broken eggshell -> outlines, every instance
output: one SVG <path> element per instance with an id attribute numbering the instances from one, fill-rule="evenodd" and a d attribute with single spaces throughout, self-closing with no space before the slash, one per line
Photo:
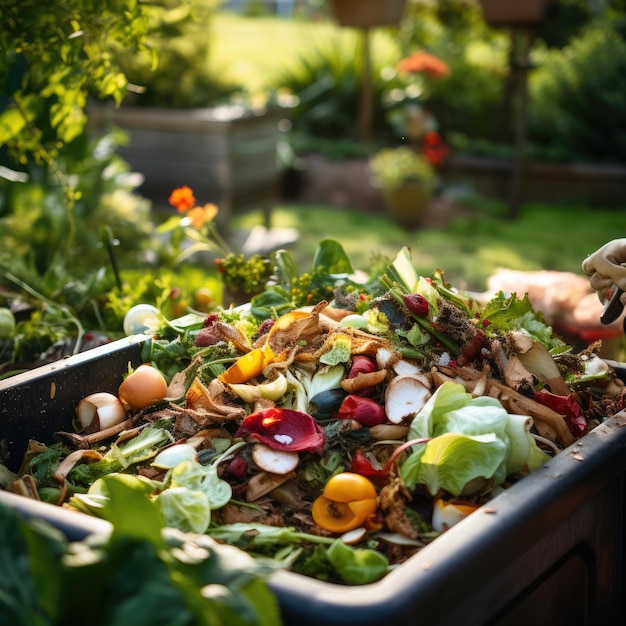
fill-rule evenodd
<path id="1" fill-rule="evenodd" d="M 126 411 L 120 399 L 116 396 L 107 392 L 96 392 L 81 399 L 77 406 L 77 417 L 82 427 L 85 432 L 95 432 L 109 428 L 125 420 L 126 418 Z"/>

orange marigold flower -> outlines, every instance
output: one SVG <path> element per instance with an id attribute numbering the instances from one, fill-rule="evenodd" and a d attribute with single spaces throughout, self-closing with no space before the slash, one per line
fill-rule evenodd
<path id="1" fill-rule="evenodd" d="M 397 70 L 412 73 L 424 73 L 434 78 L 443 77 L 449 75 L 450 69 L 447 64 L 435 56 L 422 51 L 419 51 L 400 61 L 397 66 Z"/>
<path id="2" fill-rule="evenodd" d="M 207 203 L 203 207 L 197 206 L 192 208 L 187 212 L 186 216 L 189 220 L 191 226 L 197 230 L 200 230 L 205 224 L 210 222 L 214 219 L 218 212 L 218 208 L 215 204 Z"/>
<path id="3" fill-rule="evenodd" d="M 185 213 L 195 206 L 196 202 L 192 189 L 189 186 L 185 185 L 184 186 L 174 189 L 169 197 L 169 203 L 176 208 L 178 212 Z"/>

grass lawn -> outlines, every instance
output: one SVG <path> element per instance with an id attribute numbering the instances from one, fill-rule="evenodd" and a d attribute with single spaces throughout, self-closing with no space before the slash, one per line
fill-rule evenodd
<path id="1" fill-rule="evenodd" d="M 270 17 L 244 17 L 226 12 L 217 12 L 212 18 L 210 28 L 212 44 L 210 61 L 216 72 L 228 74 L 229 81 L 244 85 L 251 94 L 266 94 L 268 89 L 275 87 L 279 76 L 285 68 L 292 67 L 300 56 L 305 56 L 321 46 L 339 46 L 349 58 L 354 53 L 357 43 L 357 35 L 354 29 L 343 29 L 326 20 L 316 21 Z M 384 29 L 378 29 L 371 37 L 372 54 L 379 58 L 388 58 L 392 64 L 398 57 L 398 46 Z"/>
<path id="2" fill-rule="evenodd" d="M 487 277 L 498 268 L 525 270 L 546 269 L 581 273 L 580 266 L 583 258 L 610 239 L 626 235 L 626 209 L 592 209 L 581 207 L 529 204 L 524 206 L 520 218 L 514 222 L 507 218 L 507 206 L 502 203 L 473 201 L 470 216 L 453 218 L 446 226 L 407 232 L 384 216 L 320 205 L 282 204 L 275 207 L 272 218 L 272 226 L 297 228 L 302 236 L 292 250 L 298 266 L 303 272 L 310 266 L 318 242 L 325 238 L 335 239 L 342 244 L 357 268 L 368 269 L 375 256 L 393 257 L 402 246 L 411 246 L 415 266 L 423 275 L 430 275 L 436 269 L 443 269 L 449 281 L 456 287 L 479 291 L 485 289 Z M 262 213 L 254 211 L 237 217 L 232 224 L 237 228 L 249 228 L 262 222 Z"/>

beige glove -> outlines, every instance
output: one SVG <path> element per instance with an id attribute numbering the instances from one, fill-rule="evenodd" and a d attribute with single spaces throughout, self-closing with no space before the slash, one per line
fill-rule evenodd
<path id="1" fill-rule="evenodd" d="M 582 263 L 582 271 L 590 277 L 589 284 L 596 292 L 600 301 L 604 303 L 605 292 L 613 283 L 624 292 L 626 291 L 626 238 L 611 240 L 586 258 Z M 626 304 L 626 293 L 620 298 Z"/>

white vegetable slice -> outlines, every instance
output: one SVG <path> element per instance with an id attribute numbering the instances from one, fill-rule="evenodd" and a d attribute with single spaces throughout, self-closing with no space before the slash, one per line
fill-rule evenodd
<path id="1" fill-rule="evenodd" d="M 422 409 L 432 394 L 429 387 L 416 377 L 410 376 L 396 376 L 389 384 L 386 390 L 385 397 L 385 408 L 388 420 L 394 424 L 400 424 L 407 418 L 412 418 Z"/>
<path id="2" fill-rule="evenodd" d="M 363 527 L 359 527 L 343 534 L 339 539 L 348 545 L 355 545 L 361 542 L 365 537 L 368 531 Z"/>
<path id="3" fill-rule="evenodd" d="M 177 444 L 167 448 L 158 453 L 151 464 L 152 466 L 163 469 L 172 469 L 181 463 L 187 461 L 193 461 L 197 460 L 197 452 L 195 448 L 189 444 Z"/>
<path id="4" fill-rule="evenodd" d="M 471 503 L 457 503 L 445 502 L 440 498 L 435 501 L 433 508 L 432 526 L 437 531 L 444 532 L 457 523 L 475 511 L 479 507 Z"/>
<path id="5" fill-rule="evenodd" d="M 87 429 L 91 432 L 95 432 L 109 428 L 125 420 L 126 418 L 126 412 L 123 405 L 118 397 L 110 393 L 104 392 L 97 392 L 81 399 L 77 406 L 77 417 L 83 429 Z"/>
<path id="6" fill-rule="evenodd" d="M 401 359 L 401 354 L 397 351 L 391 350 L 387 348 L 381 348 L 383 347 L 377 349 L 376 356 L 376 362 L 380 369 L 386 369 L 393 368 L 397 362 Z"/>
<path id="7" fill-rule="evenodd" d="M 264 444 L 259 443 L 254 445 L 252 452 L 252 457 L 256 465 L 262 470 L 276 474 L 283 475 L 293 471 L 297 466 L 299 462 L 299 456 L 297 452 L 278 450 L 272 448 Z"/>
<path id="8" fill-rule="evenodd" d="M 294 472 L 284 475 L 267 472 L 259 472 L 252 477 L 248 483 L 246 494 L 246 501 L 251 502 L 257 500 L 275 489 L 295 476 Z"/>

